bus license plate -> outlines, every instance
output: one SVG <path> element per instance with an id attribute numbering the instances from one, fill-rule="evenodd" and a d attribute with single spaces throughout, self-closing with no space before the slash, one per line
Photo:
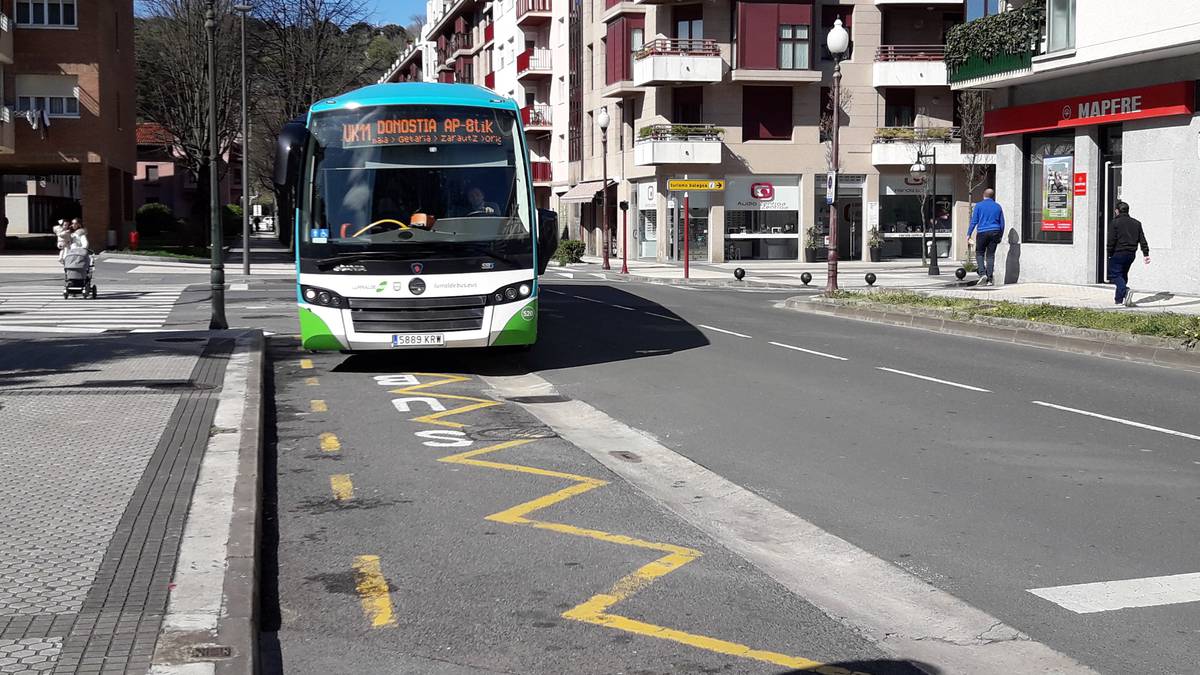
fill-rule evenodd
<path id="1" fill-rule="evenodd" d="M 394 334 L 392 337 L 392 347 L 398 347 L 444 346 L 444 334 L 438 333 L 421 334 Z"/>

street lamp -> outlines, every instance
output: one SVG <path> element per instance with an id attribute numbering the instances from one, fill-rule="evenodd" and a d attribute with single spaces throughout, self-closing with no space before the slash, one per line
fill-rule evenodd
<path id="1" fill-rule="evenodd" d="M 246 20 L 248 13 L 252 10 L 252 6 L 248 4 L 236 4 L 231 8 L 241 15 L 241 81 L 242 137 L 242 186 L 243 226 L 243 251 L 242 272 L 245 276 L 250 274 L 250 203 L 248 186 L 249 170 L 248 154 L 250 141 L 249 118 L 248 114 L 246 40 Z"/>
<path id="2" fill-rule="evenodd" d="M 602 269 L 611 270 L 609 259 L 609 242 L 607 218 L 607 183 L 608 179 L 607 168 L 607 132 L 610 122 L 609 114 L 606 106 L 601 108 L 597 116 L 597 123 L 601 132 L 602 148 L 602 208 L 601 215 L 602 245 Z"/>
<path id="3" fill-rule="evenodd" d="M 205 16 L 208 68 L 207 78 L 208 100 L 208 144 L 210 227 L 210 243 L 211 261 L 210 282 L 211 304 L 210 330 L 223 330 L 229 328 L 225 315 L 224 288 L 224 270 L 222 258 L 222 249 L 223 237 L 219 202 L 218 165 L 218 140 L 216 78 L 216 56 L 215 41 L 216 19 L 215 0 L 209 0 Z"/>
<path id="4" fill-rule="evenodd" d="M 923 181 L 926 201 L 930 202 L 930 191 L 933 196 L 931 210 L 933 217 L 927 218 L 923 208 L 922 218 L 928 225 L 930 232 L 930 262 L 928 274 L 932 276 L 940 275 L 936 238 L 936 148 L 932 148 L 929 153 L 918 152 L 916 161 L 910 168 L 910 174 L 913 179 Z M 923 223 L 922 232 L 926 229 Z"/>
<path id="5" fill-rule="evenodd" d="M 849 34 L 843 26 L 842 21 L 838 17 L 826 38 L 826 45 L 834 60 L 832 97 L 831 172 L 833 176 L 830 192 L 827 196 L 830 209 L 829 225 L 830 229 L 827 259 L 827 281 L 826 292 L 830 294 L 838 290 L 838 211 L 835 197 L 838 185 L 839 155 L 840 103 L 841 61 L 849 47 Z"/>

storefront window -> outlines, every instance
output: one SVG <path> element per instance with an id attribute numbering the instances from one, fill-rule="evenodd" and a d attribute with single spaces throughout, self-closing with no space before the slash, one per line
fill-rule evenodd
<path id="1" fill-rule="evenodd" d="M 1024 183 L 1024 202 L 1026 206 L 1022 241 L 1036 243 L 1073 243 L 1073 226 L 1071 210 L 1073 205 L 1071 194 L 1074 147 L 1074 133 L 1067 132 L 1058 134 L 1032 135 L 1026 137 Z"/>
<path id="2" fill-rule="evenodd" d="M 797 222 L 798 218 L 798 212 L 731 211 L 727 211 L 725 229 L 727 235 L 736 234 L 796 234 L 798 230 Z"/>
<path id="3" fill-rule="evenodd" d="M 880 229 L 882 233 L 918 233 L 922 231 L 921 207 L 921 197 L 917 195 L 885 195 L 880 197 Z M 937 195 L 936 199 L 931 199 L 935 206 L 937 215 L 935 221 L 939 232 L 951 230 L 949 218 L 953 201 L 952 195 Z M 926 214 L 930 212 L 930 205 L 927 201 L 925 208 Z"/>

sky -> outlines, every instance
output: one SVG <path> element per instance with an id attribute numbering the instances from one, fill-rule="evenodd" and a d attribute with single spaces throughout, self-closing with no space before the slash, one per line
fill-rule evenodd
<path id="1" fill-rule="evenodd" d="M 425 0 L 374 0 L 374 22 L 382 24 L 391 23 L 402 25 L 406 25 L 412 15 L 417 14 L 424 15 L 426 8 Z"/>

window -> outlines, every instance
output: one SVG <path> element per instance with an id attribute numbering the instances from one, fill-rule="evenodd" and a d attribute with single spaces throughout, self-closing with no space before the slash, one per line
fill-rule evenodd
<path id="1" fill-rule="evenodd" d="M 704 87 L 696 86 L 692 87 L 677 87 L 672 89 L 672 114 L 670 121 L 675 124 L 698 124 L 703 123 L 703 93 Z"/>
<path id="2" fill-rule="evenodd" d="M 17 24 L 24 26 L 59 27 L 77 27 L 76 6 L 76 0 L 17 0 L 16 5 Z"/>
<path id="3" fill-rule="evenodd" d="M 743 140 L 781 140 L 790 141 L 792 136 L 792 113 L 793 91 L 791 87 L 747 86 L 743 88 Z"/>
<path id="4" fill-rule="evenodd" d="M 1075 47 L 1075 14 L 1076 0 L 1049 0 L 1049 10 L 1047 14 L 1047 26 L 1048 52 L 1070 49 Z"/>
<path id="5" fill-rule="evenodd" d="M 674 37 L 683 40 L 698 40 L 703 38 L 702 5 L 684 5 L 673 8 L 673 13 L 675 33 Z"/>
<path id="6" fill-rule="evenodd" d="M 887 88 L 884 93 L 885 101 L 885 127 L 909 127 L 914 126 L 915 114 L 915 89 L 907 88 Z"/>
<path id="7" fill-rule="evenodd" d="M 853 40 L 852 19 L 853 6 L 826 5 L 821 8 L 822 35 L 826 36 L 833 27 L 836 20 L 840 18 L 851 39 L 847 51 L 843 56 L 843 60 L 849 60 L 852 56 L 854 44 Z M 832 60 L 832 55 L 823 43 L 822 48 L 822 60 Z"/>
<path id="8" fill-rule="evenodd" d="M 779 68 L 785 70 L 805 70 L 809 68 L 809 26 L 805 25 L 784 24 L 779 26 Z"/>
<path id="9" fill-rule="evenodd" d="M 157 183 L 159 180 L 159 166 L 152 164 L 146 166 L 146 182 L 151 183 Z"/>
<path id="10" fill-rule="evenodd" d="M 1073 240 L 1073 231 L 1043 231 L 1043 218 L 1045 177 L 1044 172 L 1046 158 L 1056 158 L 1073 157 L 1075 145 L 1073 131 L 1059 134 L 1032 135 L 1026 136 L 1024 178 L 1024 199 L 1025 211 L 1023 241 L 1035 243 L 1062 243 L 1071 244 Z M 1067 175 L 1065 189 L 1072 190 L 1071 177 Z"/>
<path id="11" fill-rule="evenodd" d="M 50 96 L 17 96 L 17 111 L 22 112 L 33 110 L 46 110 L 50 117 L 61 117 L 74 118 L 79 117 L 78 100 L 74 97 Z"/>
<path id="12" fill-rule="evenodd" d="M 633 73 L 633 65 L 634 57 L 639 50 L 643 48 L 644 44 L 644 27 L 632 28 L 630 34 L 630 59 L 629 72 Z"/>

